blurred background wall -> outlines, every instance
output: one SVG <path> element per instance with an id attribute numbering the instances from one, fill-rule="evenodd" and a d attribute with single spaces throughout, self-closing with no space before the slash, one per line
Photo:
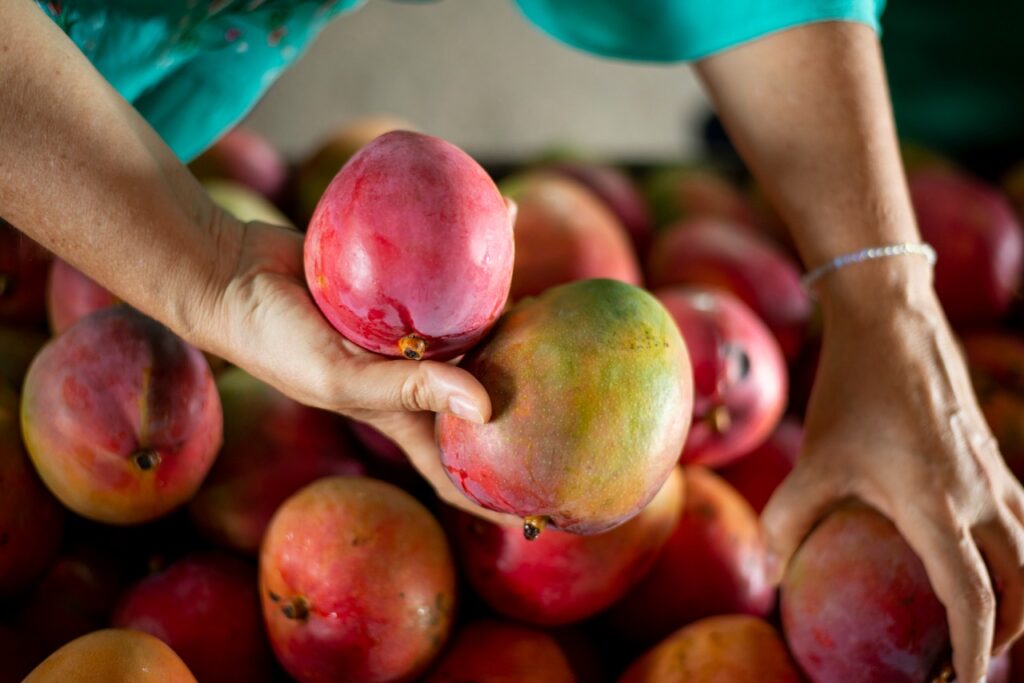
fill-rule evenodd
<path id="1" fill-rule="evenodd" d="M 571 49 L 543 35 L 526 22 L 510 0 L 446 0 L 437 3 L 409 4 L 387 0 L 371 0 L 362 8 L 333 22 L 296 66 L 285 74 L 251 115 L 248 123 L 266 135 L 292 157 L 300 156 L 338 124 L 365 114 L 389 112 L 419 125 L 423 131 L 444 137 L 487 160 L 519 160 L 556 145 L 570 145 L 599 156 L 634 161 L 665 161 L 694 155 L 699 147 L 698 132 L 708 108 L 695 79 L 685 66 L 632 65 L 594 57 Z"/>

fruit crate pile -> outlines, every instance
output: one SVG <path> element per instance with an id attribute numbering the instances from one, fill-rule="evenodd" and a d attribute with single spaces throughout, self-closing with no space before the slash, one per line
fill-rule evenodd
<path id="1" fill-rule="evenodd" d="M 437 418 L 436 437 L 452 482 L 473 501 L 525 519 L 525 525 L 501 526 L 442 503 L 393 442 L 370 426 L 297 403 L 242 371 L 192 347 L 0 221 L 0 681 L 73 681 L 87 669 L 103 680 L 124 680 L 125 667 L 144 665 L 154 682 L 442 682 L 637 683 L 932 681 L 949 660 L 946 618 L 919 561 L 888 519 L 854 502 L 830 512 L 799 548 L 778 591 L 771 581 L 757 516 L 796 462 L 820 347 L 820 324 L 783 223 L 736 163 L 717 158 L 673 168 L 625 167 L 561 155 L 522 165 L 483 164 L 517 208 L 511 229 L 501 197 L 477 162 L 447 143 L 412 133 L 382 134 L 409 127 L 393 119 L 373 118 L 346 125 L 306 159 L 291 167 L 262 137 L 243 128 L 232 131 L 191 166 L 215 202 L 238 218 L 306 228 L 312 295 L 328 319 L 352 341 L 380 353 L 446 360 L 468 351 L 461 363 L 489 389 L 495 416 L 486 426 L 448 415 Z M 1024 170 L 999 184 L 918 149 L 904 159 L 922 236 L 938 253 L 935 288 L 961 338 L 982 407 L 1012 471 L 1024 475 L 1024 310 L 1018 294 L 1024 272 Z M 475 231 L 453 246 L 422 242 L 458 265 L 486 251 L 489 267 L 475 284 L 457 336 L 389 338 L 382 315 L 351 319 L 338 311 L 336 291 L 351 291 L 332 208 L 347 201 L 346 215 L 372 232 L 404 227 L 374 224 L 375 217 L 403 215 L 386 193 L 354 203 L 352 189 L 377 164 L 399 179 L 417 164 L 441 164 L 457 182 L 434 190 L 443 231 L 470 219 Z M 461 299 L 426 288 L 402 303 L 421 320 L 443 309 L 449 324 Z M 1024 649 L 994 659 L 988 683 L 1024 682 Z M 416 272 L 419 247 L 403 265 Z M 459 203 L 476 191 L 472 211 Z"/>

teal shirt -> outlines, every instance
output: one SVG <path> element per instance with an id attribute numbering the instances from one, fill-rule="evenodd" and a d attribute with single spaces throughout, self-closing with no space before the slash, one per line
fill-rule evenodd
<path id="1" fill-rule="evenodd" d="M 361 5 L 363 0 L 37 0 L 38 4 L 58 23 L 109 82 L 142 114 L 182 160 L 189 161 L 244 117 L 281 73 L 300 56 L 328 21 Z M 875 27 L 885 0 L 515 0 L 526 17 L 544 32 L 576 48 L 612 58 L 657 62 L 671 62 L 697 59 L 778 30 L 815 21 L 832 20 L 860 21 Z"/>

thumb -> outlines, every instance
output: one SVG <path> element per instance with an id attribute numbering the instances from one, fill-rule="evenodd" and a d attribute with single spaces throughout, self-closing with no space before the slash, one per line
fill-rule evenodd
<path id="1" fill-rule="evenodd" d="M 354 408 L 387 411 L 429 411 L 452 414 L 463 419 L 482 424 L 489 420 L 491 413 L 491 403 L 484 387 L 469 372 L 454 366 L 434 361 L 376 360 L 364 364 L 348 376 L 347 402 Z"/>
<path id="2" fill-rule="evenodd" d="M 769 579 L 776 584 L 780 583 L 793 554 L 820 518 L 825 514 L 836 498 L 836 490 L 819 473 L 806 466 L 802 467 L 798 464 L 791 474 L 785 479 L 770 499 L 762 512 L 761 523 L 768 555 L 768 567 Z"/>

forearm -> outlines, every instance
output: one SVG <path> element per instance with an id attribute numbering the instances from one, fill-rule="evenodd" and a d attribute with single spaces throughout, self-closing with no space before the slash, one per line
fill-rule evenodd
<path id="1" fill-rule="evenodd" d="M 241 228 L 213 206 L 198 183 L 135 110 L 107 84 L 69 39 L 29 0 L 7 0 L 0 4 L 0 216 L 110 289 L 122 299 L 157 318 L 186 337 L 195 337 L 218 292 L 212 284 L 225 279 L 230 259 L 223 256 L 236 248 Z"/>
<path id="2" fill-rule="evenodd" d="M 838 255 L 873 246 L 919 240 L 903 174 L 877 37 L 869 27 L 857 23 L 827 22 L 788 30 L 706 59 L 697 68 L 734 143 L 788 224 L 805 265 L 810 269 Z M 818 287 L 828 314 L 830 301 L 846 306 L 851 300 L 864 299 L 862 287 L 895 284 L 894 290 L 905 289 L 906 279 L 928 281 L 922 259 L 904 258 L 850 269 L 839 277 L 829 277 Z"/>

